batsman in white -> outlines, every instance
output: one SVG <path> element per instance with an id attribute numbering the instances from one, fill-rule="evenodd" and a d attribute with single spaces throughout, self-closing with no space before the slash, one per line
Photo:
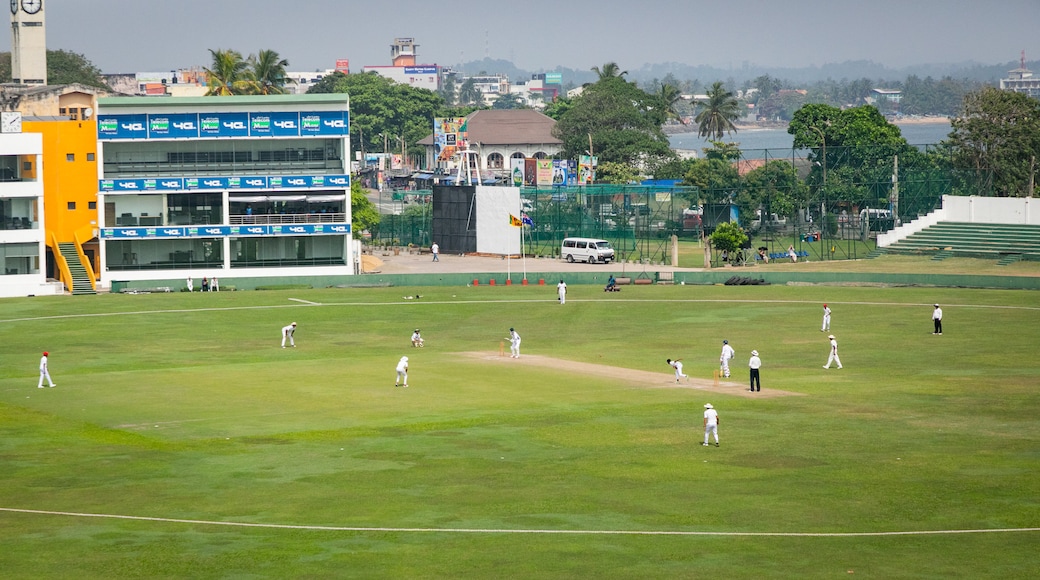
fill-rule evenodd
<path id="1" fill-rule="evenodd" d="M 516 332 L 514 328 L 509 328 L 509 336 L 505 339 L 510 341 L 510 350 L 512 358 L 520 358 L 520 349 L 521 339 L 520 335 Z"/>
<path id="2" fill-rule="evenodd" d="M 728 340 L 724 340 L 722 350 L 720 357 L 720 363 L 722 372 L 724 377 L 729 378 L 730 376 L 729 362 L 735 355 L 734 349 L 729 345 Z"/>
<path id="3" fill-rule="evenodd" d="M 396 367 L 397 377 L 395 381 L 395 387 L 401 386 L 408 387 L 408 356 L 402 356 Z"/>

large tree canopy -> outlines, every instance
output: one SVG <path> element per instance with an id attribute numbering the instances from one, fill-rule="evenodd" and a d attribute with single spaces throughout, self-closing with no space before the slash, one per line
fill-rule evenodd
<path id="1" fill-rule="evenodd" d="M 794 136 L 793 143 L 795 148 L 812 149 L 813 179 L 818 187 L 826 184 L 826 194 L 829 199 L 871 204 L 887 198 L 887 191 L 870 191 L 867 184 L 890 183 L 896 155 L 906 164 L 920 163 L 922 154 L 902 137 L 898 127 L 888 122 L 875 107 L 867 105 L 846 109 L 819 104 L 802 106 L 794 115 L 787 131 Z"/>
<path id="2" fill-rule="evenodd" d="M 999 196 L 1030 196 L 1030 183 L 1035 183 L 1035 176 L 1040 166 L 1040 101 L 1019 93 L 988 88 L 967 95 L 960 114 L 951 121 L 952 130 L 948 142 L 954 167 L 970 170 L 976 177 L 973 184 L 975 190 L 968 193 L 985 194 L 990 192 Z"/>
<path id="3" fill-rule="evenodd" d="M 104 81 L 100 70 L 82 54 L 64 50 L 47 50 L 47 82 L 51 85 L 59 85 L 76 83 L 108 90 L 111 90 Z M 0 56 L 0 82 L 7 83 L 12 82 L 11 61 L 11 52 L 2 52 Z"/>
<path id="4" fill-rule="evenodd" d="M 661 129 L 667 115 L 667 106 L 658 96 L 649 94 L 619 76 L 605 76 L 593 84 L 587 85 L 581 95 L 572 100 L 569 107 L 560 114 L 554 132 L 564 143 L 564 157 L 575 158 L 589 150 L 590 136 L 592 143 L 592 153 L 598 157 L 600 162 L 613 162 L 634 165 L 655 165 L 673 155 L 667 137 Z"/>
<path id="5" fill-rule="evenodd" d="M 416 143 L 433 131 L 433 119 L 444 111 L 444 101 L 440 96 L 431 91 L 397 83 L 374 72 L 347 75 L 338 72 L 324 78 L 309 89 L 308 93 L 345 93 L 350 95 L 351 123 L 351 150 L 382 152 L 386 150 L 392 152 L 406 148 L 410 151 L 418 151 Z"/>

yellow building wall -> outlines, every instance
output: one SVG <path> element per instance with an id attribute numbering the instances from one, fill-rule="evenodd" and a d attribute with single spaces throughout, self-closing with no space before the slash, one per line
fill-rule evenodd
<path id="1" fill-rule="evenodd" d="M 24 121 L 23 132 L 34 132 L 43 134 L 42 172 L 44 183 L 44 208 L 47 239 L 53 234 L 58 242 L 74 242 L 75 232 L 85 227 L 96 227 L 98 219 L 97 199 L 98 181 L 97 150 L 97 126 L 95 120 L 85 121 L 48 120 L 44 121 Z"/>

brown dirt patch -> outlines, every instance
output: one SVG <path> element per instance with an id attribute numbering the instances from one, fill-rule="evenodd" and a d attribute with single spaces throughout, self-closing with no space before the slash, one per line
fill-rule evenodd
<path id="1" fill-rule="evenodd" d="M 712 378 L 704 379 L 690 376 L 687 380 L 677 383 L 674 378 L 674 373 L 660 373 L 589 363 L 585 363 L 537 355 L 522 355 L 518 360 L 492 352 L 465 352 L 457 354 L 466 358 L 482 360 L 492 363 L 534 366 L 553 369 L 571 373 L 609 378 L 622 381 L 641 388 L 672 388 L 689 389 L 714 393 L 753 398 L 770 398 L 786 396 L 801 396 L 803 394 L 766 388 L 761 391 L 753 393 L 749 391 L 746 384 L 720 380 L 719 385 L 715 386 Z"/>

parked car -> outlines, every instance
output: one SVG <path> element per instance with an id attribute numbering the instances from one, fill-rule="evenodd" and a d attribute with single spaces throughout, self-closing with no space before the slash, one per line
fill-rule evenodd
<path id="1" fill-rule="evenodd" d="M 583 261 L 589 263 L 601 262 L 608 263 L 614 260 L 615 253 L 609 242 L 605 240 L 589 238 L 567 238 L 563 240 L 560 257 L 570 262 Z"/>

